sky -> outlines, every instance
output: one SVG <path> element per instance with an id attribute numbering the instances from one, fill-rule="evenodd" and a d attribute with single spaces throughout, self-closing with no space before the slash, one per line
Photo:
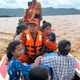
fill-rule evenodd
<path id="1" fill-rule="evenodd" d="M 41 3 L 43 8 L 49 7 L 58 8 L 73 8 L 80 9 L 80 0 L 36 0 Z M 31 0 L 0 0 L 0 8 L 25 8 L 23 9 L 27 8 L 27 5 L 28 1 L 33 1 Z"/>

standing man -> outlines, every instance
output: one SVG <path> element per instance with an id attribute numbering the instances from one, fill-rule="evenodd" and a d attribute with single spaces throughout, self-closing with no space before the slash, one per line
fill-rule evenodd
<path id="1" fill-rule="evenodd" d="M 37 0 L 32 0 L 32 7 L 35 11 L 35 17 L 33 18 L 37 18 L 39 21 L 39 25 L 40 23 L 40 22 L 42 19 L 42 6 L 40 2 L 37 2 Z"/>
<path id="2" fill-rule="evenodd" d="M 42 44 L 52 50 L 53 52 L 58 53 L 59 53 L 58 50 L 57 46 L 48 39 L 47 36 L 40 31 L 37 30 L 38 25 L 39 23 L 37 19 L 34 18 L 30 20 L 29 25 L 29 30 L 27 30 L 21 35 L 20 40 L 22 42 L 22 46 L 23 44 L 26 48 L 24 52 L 25 52 L 22 57 L 19 58 L 19 61 L 28 63 L 29 64 L 33 63 L 35 59 L 37 54 L 39 54 L 42 48 Z"/>

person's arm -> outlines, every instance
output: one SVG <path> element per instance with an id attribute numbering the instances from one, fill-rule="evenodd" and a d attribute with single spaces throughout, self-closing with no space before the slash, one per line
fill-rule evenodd
<path id="1" fill-rule="evenodd" d="M 17 29 L 13 38 L 13 41 L 17 35 Z"/>
<path id="2" fill-rule="evenodd" d="M 40 20 L 42 20 L 42 6 L 40 2 L 38 2 L 38 6 L 40 11 Z"/>
<path id="3" fill-rule="evenodd" d="M 32 14 L 32 15 L 30 19 L 34 18 L 35 14 L 35 11 L 33 9 Z"/>
<path id="4" fill-rule="evenodd" d="M 40 61 L 40 60 L 44 57 L 40 56 L 38 57 L 37 57 L 35 62 L 31 68 L 31 69 L 38 66 Z"/>
<path id="5" fill-rule="evenodd" d="M 54 64 L 55 60 L 54 62 L 54 57 L 50 56 L 46 57 L 43 57 L 40 61 L 40 63 L 52 68 Z"/>
<path id="6" fill-rule="evenodd" d="M 42 8 L 40 8 L 40 12 L 41 10 L 40 15 L 40 20 L 42 20 Z"/>
<path id="7" fill-rule="evenodd" d="M 25 20 L 26 8 L 23 16 L 23 21 L 25 21 Z"/>
<path id="8" fill-rule="evenodd" d="M 23 47 L 24 44 L 25 46 L 25 44 L 27 40 L 26 34 L 24 32 L 20 37 L 19 41 L 21 41 Z"/>
<path id="9" fill-rule="evenodd" d="M 41 55 L 44 54 L 45 50 L 45 46 L 43 46 L 42 50 L 35 56 L 37 57 Z"/>
<path id="10" fill-rule="evenodd" d="M 52 50 L 54 52 L 58 54 L 59 54 L 58 48 L 55 44 L 51 42 L 45 34 L 43 34 L 42 38 L 42 42 L 44 45 L 45 46 Z"/>

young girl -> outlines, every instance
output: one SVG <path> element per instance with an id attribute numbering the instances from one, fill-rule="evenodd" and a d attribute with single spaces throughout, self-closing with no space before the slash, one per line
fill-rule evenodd
<path id="1" fill-rule="evenodd" d="M 27 26 L 25 25 L 21 25 L 17 26 L 17 31 L 16 29 L 17 35 L 14 39 L 15 40 L 19 40 L 20 37 L 22 33 L 26 30 L 27 30 Z"/>
<path id="2" fill-rule="evenodd" d="M 42 30 L 44 34 L 45 32 L 45 34 L 50 40 L 51 41 L 54 43 L 56 43 L 56 37 L 55 33 L 51 32 L 51 28 L 52 26 L 49 22 L 43 21 Z"/>
<path id="3" fill-rule="evenodd" d="M 51 32 L 51 26 L 52 26 L 49 22 L 43 21 L 42 30 L 42 31 L 49 39 L 49 40 L 55 44 L 56 44 L 56 37 L 55 33 Z M 47 48 L 46 47 L 46 51 L 44 51 L 49 53 L 53 51 L 51 50 Z"/>
<path id="4" fill-rule="evenodd" d="M 23 48 L 20 41 L 13 41 L 8 45 L 7 52 L 7 56 L 9 60 L 8 66 L 7 67 L 7 71 L 11 79 L 12 80 L 19 80 L 20 76 L 20 72 L 24 73 L 23 72 L 23 71 L 27 72 L 27 68 L 30 66 L 24 64 L 16 59 L 20 58 L 19 57 L 23 55 Z M 38 66 L 39 62 L 42 57 L 43 56 L 39 56 L 34 64 L 32 68 Z M 26 75 L 25 73 L 24 77 Z"/>

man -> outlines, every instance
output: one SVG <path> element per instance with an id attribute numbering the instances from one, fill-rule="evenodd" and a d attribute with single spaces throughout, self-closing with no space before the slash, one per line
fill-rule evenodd
<path id="1" fill-rule="evenodd" d="M 68 54 L 71 48 L 71 43 L 70 42 L 66 40 L 63 40 L 59 42 L 58 47 L 60 54 L 60 55 L 53 57 L 54 56 L 50 57 L 50 56 L 44 58 L 44 56 L 41 60 L 40 63 L 41 63 L 51 68 L 52 68 L 53 72 L 53 80 L 72 80 L 74 78 L 75 74 L 76 65 L 77 63 L 75 58 L 70 56 L 68 56 Z"/>
<path id="2" fill-rule="evenodd" d="M 51 49 L 53 52 L 58 53 L 59 53 L 58 50 L 57 46 L 48 39 L 47 36 L 40 31 L 37 31 L 37 28 L 39 23 L 37 19 L 34 18 L 30 20 L 29 23 L 29 30 L 26 30 L 25 33 L 22 34 L 20 38 L 20 40 L 22 43 L 22 45 L 25 45 L 26 49 L 25 48 L 25 52 L 23 56 L 19 58 L 19 61 L 25 62 L 29 64 L 33 63 L 35 59 L 37 54 L 40 53 L 42 46 L 42 44 L 47 47 Z"/>
<path id="3" fill-rule="evenodd" d="M 35 11 L 35 17 L 33 18 L 37 18 L 39 21 L 39 25 L 40 23 L 40 22 L 42 19 L 42 7 L 40 2 L 37 2 L 37 0 L 32 0 L 32 6 Z"/>
<path id="4" fill-rule="evenodd" d="M 26 24 L 29 25 L 29 19 L 30 19 L 34 18 L 35 14 L 35 12 L 32 7 L 32 2 L 28 2 L 28 9 L 25 9 L 24 15 L 23 18 L 23 22 L 24 20 Z"/>

